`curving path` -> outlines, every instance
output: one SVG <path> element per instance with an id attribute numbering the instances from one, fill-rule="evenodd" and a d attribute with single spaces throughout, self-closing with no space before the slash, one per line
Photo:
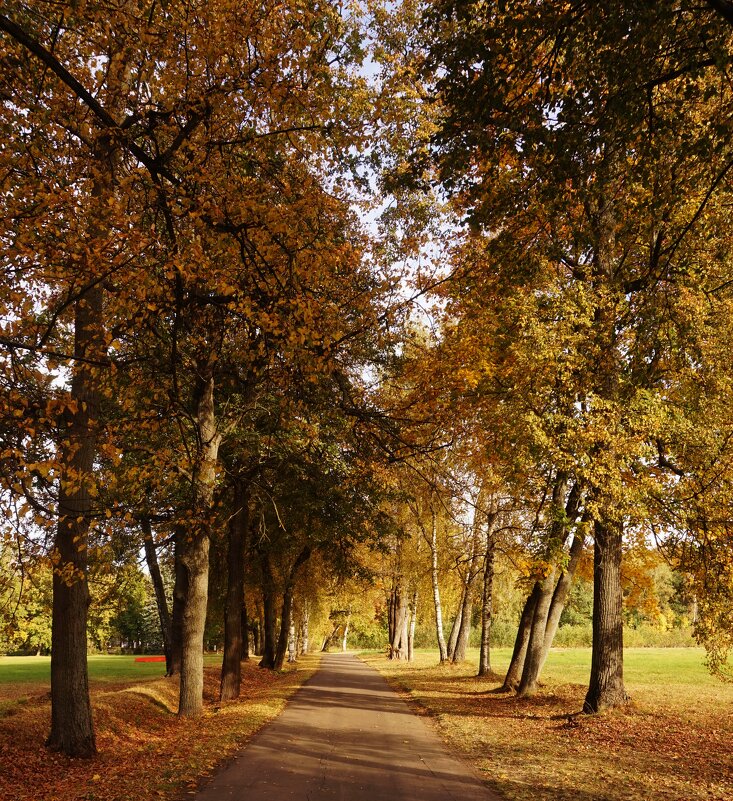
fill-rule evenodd
<path id="1" fill-rule="evenodd" d="M 320 669 L 297 693 L 280 716 L 256 735 L 241 754 L 215 777 L 195 797 L 196 801 L 387 801 L 497 801 L 497 797 L 488 790 L 469 767 L 448 753 L 443 743 L 421 718 L 415 715 L 374 669 L 349 654 L 328 654 L 323 657 Z"/>

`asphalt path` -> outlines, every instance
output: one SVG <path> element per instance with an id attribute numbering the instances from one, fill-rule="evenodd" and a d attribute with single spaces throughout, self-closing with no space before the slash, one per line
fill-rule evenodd
<path id="1" fill-rule="evenodd" d="M 215 776 L 195 797 L 197 801 L 401 801 L 496 801 L 497 797 L 488 790 L 469 766 L 449 754 L 445 746 L 424 720 L 416 716 L 375 670 L 349 654 L 326 654 L 317 673 L 296 693 L 280 716 L 257 734 L 239 756 Z"/>

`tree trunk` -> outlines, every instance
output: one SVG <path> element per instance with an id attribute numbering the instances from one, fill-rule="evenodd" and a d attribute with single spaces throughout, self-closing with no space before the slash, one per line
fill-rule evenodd
<path id="1" fill-rule="evenodd" d="M 547 619 L 555 585 L 556 568 L 552 568 L 541 582 L 536 583 L 535 601 L 526 650 L 521 680 L 517 692 L 520 697 L 529 697 L 536 692 L 539 673 L 541 667 Z"/>
<path id="2" fill-rule="evenodd" d="M 507 692 L 516 690 L 519 685 L 522 676 L 533 616 L 539 593 L 539 585 L 535 584 L 524 605 L 509 667 L 501 690 Z"/>
<path id="3" fill-rule="evenodd" d="M 412 600 L 410 606 L 410 611 L 409 628 L 407 642 L 407 657 L 408 661 L 413 661 L 414 657 L 414 641 L 416 625 L 418 593 L 416 588 L 413 593 Z"/>
<path id="4" fill-rule="evenodd" d="M 454 649 L 452 654 L 451 661 L 455 664 L 465 661 L 467 648 L 470 636 L 473 612 L 472 594 L 473 586 L 473 580 L 465 585 L 459 626 Z"/>
<path id="5" fill-rule="evenodd" d="M 518 694 L 522 697 L 528 697 L 536 693 L 541 669 L 544 663 L 549 646 L 547 642 L 549 615 L 553 598 L 557 597 L 556 578 L 558 565 L 554 564 L 540 584 L 536 601 Z M 557 561 L 556 550 L 561 552 L 567 537 L 567 522 L 570 517 L 575 518 L 580 500 L 580 490 L 577 481 L 567 494 L 568 475 L 559 470 L 554 482 L 552 497 L 552 517 L 550 525 L 547 558 L 553 562 Z M 561 574 L 558 584 L 564 582 Z"/>
<path id="6" fill-rule="evenodd" d="M 96 286 L 75 303 L 75 359 L 70 394 L 78 409 L 69 415 L 64 444 L 60 446 L 60 463 L 62 467 L 59 494 L 57 532 L 54 551 L 51 665 L 51 726 L 47 747 L 73 757 L 90 757 L 97 754 L 88 685 L 87 658 L 87 623 L 89 598 L 88 581 L 88 536 L 95 493 L 93 473 L 96 452 L 99 400 L 92 367 L 84 359 L 98 359 L 105 347 L 101 341 L 103 324 L 103 291 Z"/>
<path id="7" fill-rule="evenodd" d="M 431 538 L 430 542 L 431 556 L 431 577 L 435 616 L 436 630 L 440 661 L 441 663 L 445 663 L 448 659 L 448 652 L 444 635 L 442 609 L 438 579 L 437 521 L 434 506 L 431 501 Z"/>
<path id="8" fill-rule="evenodd" d="M 179 697 L 179 717 L 199 717 L 203 709 L 203 642 L 208 593 L 208 576 L 209 538 L 204 532 L 199 532 L 191 537 L 191 541 L 186 543 L 181 556 L 181 562 L 186 574 L 186 589 L 182 620 L 182 642 L 181 679 Z"/>
<path id="9" fill-rule="evenodd" d="M 493 530 L 493 520 L 487 531 L 486 551 L 484 556 L 481 616 L 481 640 L 478 676 L 488 676 L 492 674 L 490 658 L 490 635 L 492 619 L 493 583 L 496 542 Z"/>
<path id="10" fill-rule="evenodd" d="M 350 613 L 346 621 L 344 628 L 342 639 L 341 648 L 342 646 L 342 652 L 346 652 L 347 648 L 347 643 L 348 635 L 350 624 Z"/>
<path id="11" fill-rule="evenodd" d="M 465 590 L 465 582 L 464 584 L 460 602 L 454 619 L 451 628 L 447 645 L 447 654 L 448 660 L 452 660 L 454 655 L 462 621 L 462 615 L 464 606 Z"/>
<path id="12" fill-rule="evenodd" d="M 306 654 L 308 653 L 309 649 L 309 608 L 308 601 L 307 598 L 304 602 L 301 622 L 299 642 L 300 642 L 300 652 Z"/>
<path id="13" fill-rule="evenodd" d="M 401 581 L 397 581 L 394 587 L 391 600 L 392 618 L 390 649 L 390 659 L 400 659 L 407 655 L 407 638 L 408 604 L 407 595 L 402 586 Z"/>
<path id="14" fill-rule="evenodd" d="M 480 549 L 481 529 L 477 509 L 476 514 L 478 519 L 474 520 L 470 559 L 467 566 L 467 573 L 462 601 L 461 620 L 456 641 L 451 657 L 452 663 L 458 663 L 466 660 L 466 653 L 469 642 L 473 615 L 473 591 L 475 579 L 478 572 L 477 567 Z"/>
<path id="15" fill-rule="evenodd" d="M 268 553 L 262 551 L 260 555 L 260 560 L 262 575 L 263 617 L 262 646 L 262 657 L 258 666 L 273 669 L 275 665 L 276 641 L 276 611 L 274 579 Z"/>
<path id="16" fill-rule="evenodd" d="M 242 640 L 241 661 L 249 661 L 250 657 L 250 628 L 247 608 L 245 599 L 243 602 L 241 612 L 241 622 Z"/>
<path id="17" fill-rule="evenodd" d="M 156 546 L 153 538 L 150 520 L 143 518 L 140 523 L 143 537 L 146 562 L 154 589 L 163 642 L 163 646 L 166 662 L 166 675 L 171 675 L 172 663 L 172 635 L 171 620 L 164 586 L 158 563 Z"/>
<path id="18" fill-rule="evenodd" d="M 284 592 L 281 619 L 281 624 L 273 668 L 280 671 L 283 667 L 288 641 L 288 635 L 291 627 L 292 617 L 293 596 L 299 568 L 311 557 L 311 546 L 305 546 L 297 557 L 289 573 Z"/>
<path id="19" fill-rule="evenodd" d="M 243 641 L 242 618 L 244 610 L 244 568 L 247 533 L 249 526 L 248 494 L 242 478 L 238 475 L 234 480 L 234 511 L 229 524 L 228 553 L 227 561 L 228 575 L 224 630 L 224 649 L 220 687 L 220 701 L 237 699 L 240 693 L 241 675 L 241 659 L 244 648 Z"/>
<path id="20" fill-rule="evenodd" d="M 593 713 L 624 704 L 628 700 L 623 681 L 623 632 L 621 572 L 623 529 L 621 524 L 616 522 L 605 524 L 595 520 L 593 635 L 592 660 L 590 682 L 583 709 L 586 713 Z"/>
<path id="21" fill-rule="evenodd" d="M 187 592 L 187 573 L 183 565 L 182 556 L 186 534 L 182 527 L 177 527 L 174 536 L 174 583 L 171 622 L 171 663 L 167 673 L 168 676 L 180 675 L 181 671 L 183 642 L 183 616 Z"/>
<path id="22" fill-rule="evenodd" d="M 207 608 L 210 534 L 219 446 L 221 442 L 216 423 L 214 401 L 214 383 L 211 364 L 199 365 L 201 380 L 197 402 L 197 421 L 199 440 L 194 486 L 194 506 L 200 518 L 191 532 L 182 553 L 182 562 L 187 574 L 185 607 L 183 613 L 181 678 L 178 715 L 184 717 L 199 717 L 203 708 L 203 640 Z"/>
<path id="23" fill-rule="evenodd" d="M 540 669 L 540 673 L 546 660 L 557 630 L 562 613 L 565 607 L 574 576 L 584 547 L 584 535 L 576 533 L 573 538 L 570 550 L 568 563 L 564 571 L 562 572 L 555 588 L 548 615 Z"/>

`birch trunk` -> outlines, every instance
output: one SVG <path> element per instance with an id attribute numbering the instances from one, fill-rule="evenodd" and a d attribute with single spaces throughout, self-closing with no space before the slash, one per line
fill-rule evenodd
<path id="1" fill-rule="evenodd" d="M 430 541 L 431 559 L 431 578 L 433 598 L 435 613 L 436 632 L 439 651 L 440 662 L 445 663 L 448 659 L 448 651 L 445 640 L 444 633 L 442 609 L 439 586 L 437 535 L 437 525 L 435 509 L 431 501 L 431 537 Z"/>
<path id="2" fill-rule="evenodd" d="M 163 642 L 163 646 L 166 662 L 166 675 L 171 675 L 172 663 L 172 640 L 171 617 L 169 612 L 165 589 L 159 567 L 156 548 L 149 519 L 143 519 L 140 524 L 142 529 L 146 562 L 154 589 Z"/>

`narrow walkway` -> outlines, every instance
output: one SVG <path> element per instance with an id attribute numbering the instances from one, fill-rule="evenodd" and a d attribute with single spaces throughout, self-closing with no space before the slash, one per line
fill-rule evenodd
<path id="1" fill-rule="evenodd" d="M 196 797 L 196 801 L 394 801 L 498 801 L 496 797 L 482 784 L 469 767 L 450 755 L 441 741 L 419 716 L 415 715 L 374 669 L 349 654 L 328 654 L 323 657 L 320 670 L 292 699 L 283 713 L 256 736 L 237 759 L 217 775 Z"/>

